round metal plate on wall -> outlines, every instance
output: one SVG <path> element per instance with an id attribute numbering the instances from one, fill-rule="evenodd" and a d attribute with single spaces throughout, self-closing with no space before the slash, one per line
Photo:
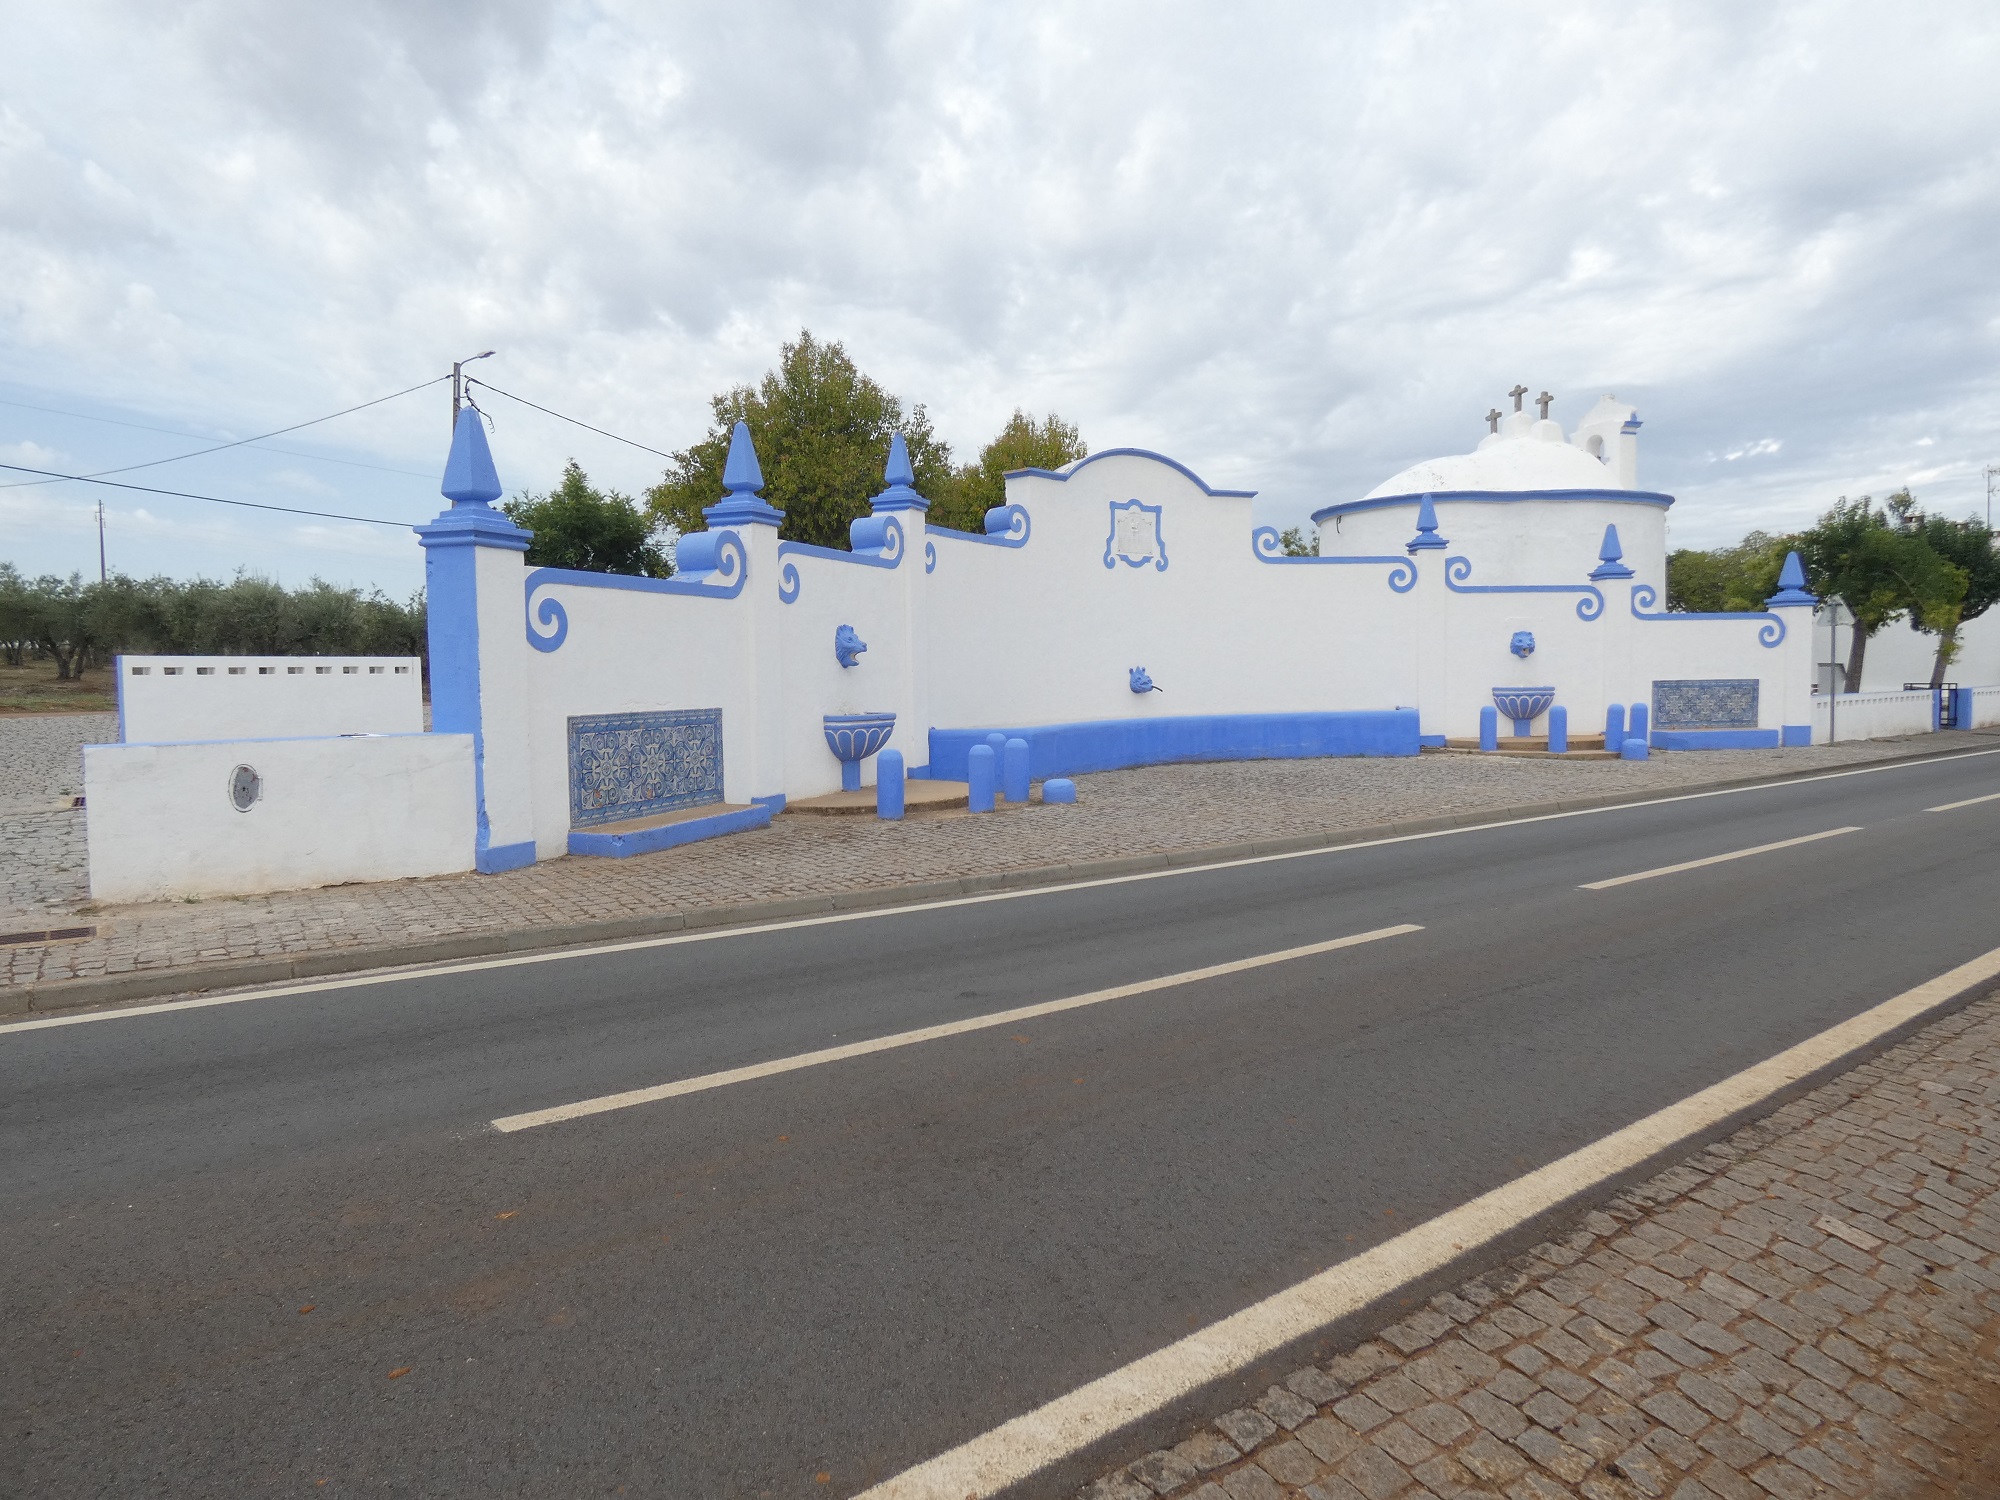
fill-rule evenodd
<path id="1" fill-rule="evenodd" d="M 229 795 L 232 806 L 239 812 L 247 813 L 262 796 L 262 780 L 258 772 L 247 764 L 239 764 L 231 771 L 229 779 Z"/>

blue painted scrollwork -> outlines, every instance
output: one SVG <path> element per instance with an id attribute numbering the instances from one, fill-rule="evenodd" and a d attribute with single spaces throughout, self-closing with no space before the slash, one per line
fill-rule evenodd
<path id="1" fill-rule="evenodd" d="M 935 572 L 938 556 L 935 543 L 926 539 L 925 546 L 925 570 L 927 574 Z"/>
<path id="2" fill-rule="evenodd" d="M 535 599 L 539 589 L 561 586 L 676 595 L 725 600 L 740 596 L 747 580 L 747 552 L 741 540 L 729 529 L 690 534 L 679 543 L 678 553 L 683 569 L 672 578 L 661 579 L 553 568 L 538 568 L 528 572 L 523 583 L 527 642 L 537 651 L 550 654 L 564 645 L 568 630 L 567 612 L 554 594 Z"/>
<path id="3" fill-rule="evenodd" d="M 1605 607 L 1604 595 L 1594 585 L 1473 585 L 1465 582 L 1472 572 L 1471 560 L 1461 555 L 1445 559 L 1445 582 L 1450 590 L 1461 593 L 1573 593 L 1581 595 L 1576 604 L 1577 618 L 1587 622 L 1601 618 Z"/>
<path id="4" fill-rule="evenodd" d="M 796 556 L 813 557 L 844 564 L 893 569 L 899 565 L 904 554 L 905 536 L 900 522 L 892 515 L 862 517 L 850 524 L 850 534 L 855 550 L 847 551 L 798 542 L 782 542 L 777 550 L 780 559 Z M 780 566 L 779 598 L 785 603 L 795 602 L 801 593 L 802 581 L 796 564 L 785 560 Z"/>
<path id="5" fill-rule="evenodd" d="M 1275 528 L 1265 526 L 1254 529 L 1251 536 L 1253 555 L 1261 562 L 1283 565 L 1295 564 L 1320 565 L 1380 564 L 1390 568 L 1386 582 L 1392 590 L 1399 593 L 1407 593 L 1414 587 L 1418 575 L 1413 561 L 1406 557 L 1343 555 L 1317 556 L 1289 556 L 1284 554 L 1281 537 Z"/>
<path id="6" fill-rule="evenodd" d="M 1028 511 L 1020 505 L 1011 504 L 990 509 L 985 513 L 982 532 L 970 532 L 926 522 L 926 533 L 962 541 L 1014 548 L 1024 547 L 1030 537 L 1031 527 Z M 927 560 L 931 559 L 934 543 L 927 543 Z M 927 561 L 927 572 L 935 564 Z"/>
<path id="7" fill-rule="evenodd" d="M 1787 628 L 1784 620 L 1779 614 L 1768 612 L 1723 612 L 1649 611 L 1657 601 L 1657 591 L 1649 585 L 1640 584 L 1633 587 L 1631 593 L 1631 613 L 1638 619 L 1651 621 L 1735 620 L 1763 622 L 1758 631 L 1759 644 L 1766 648 L 1775 648 L 1785 639 Z"/>

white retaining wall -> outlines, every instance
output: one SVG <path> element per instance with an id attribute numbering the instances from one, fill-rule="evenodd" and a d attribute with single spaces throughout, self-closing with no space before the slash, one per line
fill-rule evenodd
<path id="1" fill-rule="evenodd" d="M 122 743 L 152 743 L 249 737 L 419 733 L 424 729 L 421 666 L 417 657 L 123 656 L 114 659 Z"/>
<path id="2" fill-rule="evenodd" d="M 228 895 L 469 871 L 473 866 L 475 804 L 472 735 L 407 735 L 87 746 L 84 751 L 85 809 L 92 899 L 113 902 L 169 900 L 189 895 Z M 231 800 L 231 775 L 238 765 L 250 765 L 261 779 L 261 797 L 240 813 Z"/>
<path id="3" fill-rule="evenodd" d="M 1934 694 L 1927 690 L 1838 694 L 1837 713 L 1825 694 L 1815 696 L 1813 703 L 1814 744 L 1829 744 L 1829 723 L 1838 742 L 1932 732 L 1935 722 Z"/>
<path id="4" fill-rule="evenodd" d="M 2000 686 L 1972 688 L 1972 721 L 1966 728 L 1979 728 L 2000 725 Z"/>

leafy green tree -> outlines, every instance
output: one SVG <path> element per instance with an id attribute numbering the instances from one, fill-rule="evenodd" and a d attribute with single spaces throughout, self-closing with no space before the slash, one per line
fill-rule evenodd
<path id="1" fill-rule="evenodd" d="M 1777 581 L 1786 554 L 1797 544 L 1795 538 L 1753 531 L 1734 547 L 1710 550 L 1678 549 L 1667 557 L 1667 609 L 1685 612 L 1738 612 L 1763 610 L 1765 600 L 1777 590 Z"/>
<path id="2" fill-rule="evenodd" d="M 35 603 L 30 587 L 13 564 L 0 562 L 0 650 L 8 667 L 21 667 L 24 663 L 25 653 L 35 645 Z"/>
<path id="3" fill-rule="evenodd" d="M 924 489 L 920 480 L 918 488 L 932 503 L 928 518 L 931 523 L 963 531 L 982 532 L 986 511 L 1005 504 L 1005 473 L 1028 468 L 1055 470 L 1088 456 L 1089 450 L 1076 427 L 1052 412 L 1038 422 L 1017 407 L 999 434 L 982 449 L 977 462 L 960 467 L 938 493 Z"/>
<path id="4" fill-rule="evenodd" d="M 652 539 L 659 522 L 655 515 L 616 491 L 599 491 L 590 485 L 584 472 L 573 459 L 566 463 L 561 483 L 545 495 L 522 493 L 500 507 L 517 524 L 535 533 L 525 557 L 529 565 L 652 577 L 670 577 L 673 565 Z"/>
<path id="5" fill-rule="evenodd" d="M 748 424 L 765 480 L 764 499 L 785 513 L 779 534 L 786 539 L 846 549 L 850 521 L 868 513 L 870 499 L 881 491 L 891 435 L 904 433 L 918 491 L 928 497 L 945 492 L 953 479 L 950 448 L 935 435 L 922 404 L 908 407 L 858 368 L 839 342 L 823 342 L 805 329 L 796 341 L 783 345 L 778 369 L 767 372 L 758 387 L 740 386 L 711 398 L 713 424 L 707 437 L 674 455 L 662 480 L 647 492 L 646 502 L 655 517 L 683 534 L 707 529 L 702 511 L 723 498 L 722 477 L 731 432 L 738 419 Z"/>
<path id="6" fill-rule="evenodd" d="M 1845 679 L 1850 691 L 1860 689 L 1868 640 L 1884 626 L 1912 614 L 1938 631 L 1957 624 L 1952 612 L 1963 603 L 1968 574 L 1938 555 L 1909 521 L 1914 506 L 1906 490 L 1891 496 L 1885 508 L 1875 508 L 1869 495 L 1853 500 L 1843 497 L 1797 540 L 1816 592 L 1845 603 L 1855 621 Z"/>
<path id="7" fill-rule="evenodd" d="M 1960 647 L 1959 632 L 1965 623 L 1980 616 L 2000 600 L 2000 550 L 1995 549 L 1993 532 L 1979 519 L 1955 520 L 1916 512 L 1909 525 L 1935 554 L 1965 575 L 1966 586 L 1955 606 L 1940 598 L 1914 618 L 1917 629 L 1939 636 L 1930 685 L 1940 686 Z"/>
<path id="8" fill-rule="evenodd" d="M 1318 556 L 1320 552 L 1320 540 L 1316 527 L 1312 537 L 1308 539 L 1300 527 L 1291 527 L 1280 533 L 1279 540 L 1283 555 L 1295 557 Z"/>

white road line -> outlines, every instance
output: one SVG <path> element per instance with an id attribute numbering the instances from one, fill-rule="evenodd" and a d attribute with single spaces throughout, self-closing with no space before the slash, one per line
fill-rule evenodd
<path id="1" fill-rule="evenodd" d="M 194 1010 L 259 1000 L 301 996 L 527 965 L 560 962 L 697 942 L 752 937 L 774 932 L 849 922 L 881 920 L 951 908 L 1034 898 L 1088 889 L 1201 874 L 1243 866 L 1352 853 L 1390 845 L 1493 831 L 1542 822 L 1623 812 L 1687 801 L 1775 790 L 1821 781 L 1910 769 L 2000 754 L 1998 749 L 1807 775 L 1783 781 L 1664 796 L 1646 801 L 1567 811 L 1360 841 L 1353 843 L 1140 872 L 856 911 L 437 965 L 414 966 L 348 978 L 311 981 L 0 1024 L 0 1035 Z"/>
<path id="2" fill-rule="evenodd" d="M 2000 949 L 1995 949 L 1694 1095 L 1142 1358 L 861 1493 L 855 1500 L 959 1500 L 992 1495 L 1169 1404 L 1430 1274 L 1473 1250 L 1744 1111 L 1792 1084 L 2000 975 Z"/>
<path id="3" fill-rule="evenodd" d="M 492 1120 L 494 1130 L 510 1133 L 645 1104 L 935 1040 L 1019 1023 L 1027 1020 L 1248 971 L 1423 930 L 1416 924 L 1403 924 L 1244 959 L 834 1047 Z"/>
<path id="4" fill-rule="evenodd" d="M 1931 812 L 1943 812 L 1993 801 L 2000 800 L 2000 792 L 1935 806 L 1924 810 Z"/>
<path id="5" fill-rule="evenodd" d="M 1861 830 L 1860 826 L 1848 826 L 1775 842 L 1584 884 L 1578 888 L 1585 890 L 1601 890 L 1736 860 L 1760 854 L 1793 847 Z"/>

